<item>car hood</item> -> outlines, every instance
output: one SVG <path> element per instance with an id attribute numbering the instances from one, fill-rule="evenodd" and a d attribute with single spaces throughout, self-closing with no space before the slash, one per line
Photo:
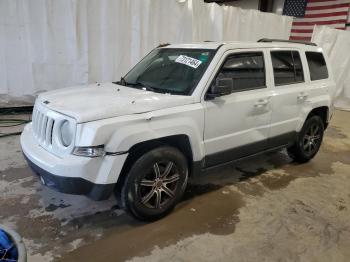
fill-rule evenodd
<path id="1" fill-rule="evenodd" d="M 72 87 L 46 92 L 39 95 L 38 102 L 43 104 L 50 109 L 74 118 L 76 119 L 78 123 L 91 121 L 108 118 L 126 115 L 137 114 L 178 106 L 194 103 L 194 98 L 190 96 L 184 96 L 165 94 L 142 90 L 109 83 L 95 84 L 86 86 Z"/>

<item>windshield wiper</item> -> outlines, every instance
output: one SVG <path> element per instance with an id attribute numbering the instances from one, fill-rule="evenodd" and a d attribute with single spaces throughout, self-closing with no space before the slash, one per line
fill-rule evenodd
<path id="1" fill-rule="evenodd" d="M 126 86 L 130 83 L 127 83 L 124 77 L 121 77 L 119 81 L 115 82 L 112 82 L 112 83 L 120 85 Z"/>
<path id="2" fill-rule="evenodd" d="M 165 93 L 160 89 L 156 88 L 146 85 L 143 83 L 138 81 L 134 83 L 130 83 L 126 81 L 124 77 L 121 77 L 120 81 L 114 82 L 113 83 L 125 86 L 133 87 L 137 88 L 144 89 L 147 91 L 157 92 L 160 93 Z"/>
<path id="3" fill-rule="evenodd" d="M 150 86 L 143 84 L 145 83 L 139 82 L 135 82 L 137 83 L 132 83 L 132 85 L 141 87 L 142 88 L 147 90 L 148 91 L 158 92 L 157 91 L 157 89 Z"/>

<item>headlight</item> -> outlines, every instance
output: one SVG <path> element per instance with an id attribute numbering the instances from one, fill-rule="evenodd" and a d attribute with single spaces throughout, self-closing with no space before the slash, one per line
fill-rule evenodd
<path id="1" fill-rule="evenodd" d="M 102 145 L 98 146 L 84 147 L 75 147 L 73 151 L 73 154 L 78 156 L 93 157 L 98 157 L 103 156 L 105 155 L 104 146 Z"/>
<path id="2" fill-rule="evenodd" d="M 73 129 L 69 121 L 66 120 L 62 123 L 61 128 L 61 139 L 62 143 L 65 147 L 69 147 L 67 146 L 71 145 L 73 138 Z"/>

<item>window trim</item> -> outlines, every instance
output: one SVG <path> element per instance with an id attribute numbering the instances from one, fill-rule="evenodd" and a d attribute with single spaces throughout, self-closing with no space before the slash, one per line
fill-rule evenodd
<path id="1" fill-rule="evenodd" d="M 330 78 L 329 68 L 325 57 L 323 52 L 307 50 L 305 50 L 305 57 L 308 68 L 308 70 L 310 82 L 320 81 L 329 80 Z M 327 76 L 328 77 L 319 79 L 313 80 L 312 80 L 311 76 L 311 72 L 308 58 L 307 57 L 307 53 L 316 53 L 321 54 L 325 63 L 325 64 L 327 71 Z"/>
<path id="2" fill-rule="evenodd" d="M 305 75 L 304 66 L 302 61 L 302 57 L 300 51 L 295 49 L 279 49 L 275 50 L 270 50 L 270 55 L 272 72 L 274 84 L 275 87 L 298 84 L 305 83 Z M 303 76 L 303 80 L 299 81 L 295 81 L 281 84 L 276 84 L 275 77 L 273 62 L 272 55 L 273 52 L 290 52 L 293 60 L 293 65 L 294 63 L 294 57 L 292 53 L 293 52 L 297 52 L 299 55 L 300 60 L 302 68 Z M 293 66 L 294 78 L 296 78 L 296 71 L 295 66 Z"/>
<path id="3" fill-rule="evenodd" d="M 227 54 L 226 54 L 220 66 L 215 73 L 214 77 L 213 78 L 210 82 L 204 96 L 204 100 L 212 100 L 207 98 L 207 96 L 210 91 L 211 86 L 214 84 L 217 77 L 228 58 L 235 55 L 239 54 L 252 53 L 261 53 L 263 58 L 264 74 L 264 80 L 265 84 L 266 85 L 253 88 L 245 89 L 234 91 L 231 94 L 218 96 L 220 97 L 227 96 L 235 93 L 249 91 L 262 89 L 267 88 L 267 70 L 265 60 L 265 54 L 264 50 L 241 50 L 237 52 L 232 51 L 234 52 Z"/>

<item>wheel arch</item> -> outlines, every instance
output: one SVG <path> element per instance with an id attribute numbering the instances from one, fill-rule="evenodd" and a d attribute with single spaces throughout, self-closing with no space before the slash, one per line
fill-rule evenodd
<path id="1" fill-rule="evenodd" d="M 309 113 L 306 119 L 306 120 L 313 116 L 317 115 L 318 116 L 322 119 L 325 129 L 327 128 L 329 121 L 329 107 L 327 106 L 322 106 L 314 108 L 309 112 Z"/>
<path id="2" fill-rule="evenodd" d="M 137 143 L 130 148 L 128 152 L 129 152 L 128 156 L 126 160 L 123 165 L 122 169 L 117 181 L 116 189 L 120 191 L 124 183 L 126 177 L 133 163 L 140 157 L 145 153 L 155 148 L 162 146 L 169 146 L 173 147 L 177 149 L 182 153 L 183 153 L 186 158 L 188 162 L 189 176 L 194 172 L 194 168 L 193 163 L 194 163 L 193 152 L 189 136 L 185 134 L 180 134 L 176 135 L 172 135 L 164 137 L 153 139 L 148 140 Z"/>

